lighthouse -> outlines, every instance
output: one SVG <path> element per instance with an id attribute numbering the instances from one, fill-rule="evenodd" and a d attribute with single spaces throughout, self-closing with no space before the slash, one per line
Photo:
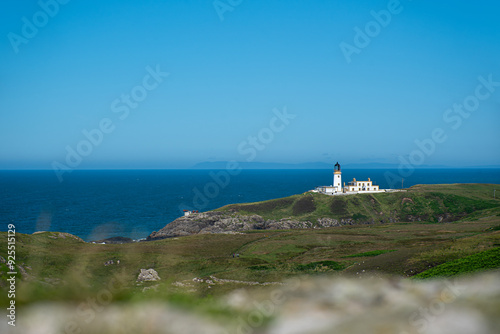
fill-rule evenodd
<path id="1" fill-rule="evenodd" d="M 334 192 L 342 192 L 341 173 L 341 167 L 339 163 L 337 162 L 334 166 L 334 171 L 333 184 Z"/>
<path id="2" fill-rule="evenodd" d="M 343 195 L 365 193 L 370 193 L 393 192 L 398 190 L 390 189 L 380 189 L 369 177 L 367 181 L 359 181 L 354 178 L 353 180 L 346 185 L 342 186 L 341 167 L 338 161 L 334 166 L 333 185 L 329 186 L 321 186 L 311 191 L 321 193 L 327 195 Z"/>

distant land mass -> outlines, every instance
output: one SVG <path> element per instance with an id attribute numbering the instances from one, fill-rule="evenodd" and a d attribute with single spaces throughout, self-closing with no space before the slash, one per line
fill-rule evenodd
<path id="1" fill-rule="evenodd" d="M 239 166 L 244 169 L 333 169 L 335 161 L 331 163 L 321 162 L 311 162 L 292 164 L 294 163 L 283 163 L 261 162 L 238 162 Z M 400 164 L 390 163 L 353 163 L 351 164 L 341 164 L 342 168 L 351 169 L 397 169 Z M 198 163 L 191 167 L 193 169 L 225 169 L 229 161 L 206 161 Z M 421 165 L 414 168 L 500 168 L 500 165 L 476 166 L 457 166 L 435 165 Z"/>
<path id="2" fill-rule="evenodd" d="M 239 167 L 246 169 L 332 169 L 334 164 L 335 163 L 314 162 L 293 164 L 287 163 L 280 163 L 258 162 L 238 162 Z M 195 164 L 192 168 L 195 169 L 225 169 L 229 161 L 217 161 L 211 162 L 207 161 Z"/>

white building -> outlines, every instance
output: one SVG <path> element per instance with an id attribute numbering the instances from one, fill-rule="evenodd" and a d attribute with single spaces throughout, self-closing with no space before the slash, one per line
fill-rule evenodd
<path id="1" fill-rule="evenodd" d="M 370 178 L 366 181 L 357 181 L 354 177 L 352 181 L 348 182 L 347 186 L 344 184 L 342 188 L 341 168 L 339 163 L 337 162 L 334 167 L 333 184 L 330 186 L 320 186 L 313 191 L 329 195 L 351 194 L 364 193 L 370 193 L 385 192 L 385 190 L 380 190 L 378 185 L 374 185 Z"/>
<path id="2" fill-rule="evenodd" d="M 198 210 L 183 210 L 185 218 L 186 217 L 196 213 L 200 213 L 199 212 Z"/>
<path id="3" fill-rule="evenodd" d="M 353 177 L 353 181 L 348 182 L 347 188 L 345 185 L 344 188 L 345 192 L 379 192 L 379 186 L 377 185 L 373 185 L 373 182 L 368 177 L 368 181 L 358 181 L 354 178 Z"/>

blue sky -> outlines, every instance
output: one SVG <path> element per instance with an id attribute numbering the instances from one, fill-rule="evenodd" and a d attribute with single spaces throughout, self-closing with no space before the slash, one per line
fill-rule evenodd
<path id="1" fill-rule="evenodd" d="M 131 1 L 11 1 L 0 3 L 0 169 L 35 168 L 50 169 L 57 163 L 68 168 L 187 168 L 199 162 L 225 160 L 298 163 L 315 161 L 353 163 L 399 163 L 404 160 L 414 164 L 462 166 L 475 165 L 500 165 L 500 3 L 496 1 L 322 1 L 207 0 Z M 468 110 L 454 111 L 452 106 L 466 103 Z M 94 135 L 93 142 L 84 135 L 85 131 Z"/>

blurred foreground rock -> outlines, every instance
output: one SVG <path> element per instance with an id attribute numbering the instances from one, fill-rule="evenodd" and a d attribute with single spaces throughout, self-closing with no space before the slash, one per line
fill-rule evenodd
<path id="1" fill-rule="evenodd" d="M 35 305 L 19 310 L 15 328 L 7 325 L 6 320 L 0 323 L 0 333 L 44 334 L 49 333 L 91 333 L 95 334 L 140 333 L 193 333 L 200 334 L 207 333 L 282 334 L 365 333 L 404 334 L 424 333 L 428 334 L 497 333 L 500 326 L 500 271 L 457 280 L 447 279 L 428 281 L 412 281 L 407 279 L 385 278 L 359 279 L 318 277 L 289 280 L 286 285 L 262 288 L 256 290 L 238 289 L 221 298 L 214 305 L 236 316 L 218 318 L 203 316 L 203 311 L 192 311 L 176 308 L 166 303 L 148 302 L 109 305 L 96 312 L 78 310 L 78 306 L 54 303 Z"/>

